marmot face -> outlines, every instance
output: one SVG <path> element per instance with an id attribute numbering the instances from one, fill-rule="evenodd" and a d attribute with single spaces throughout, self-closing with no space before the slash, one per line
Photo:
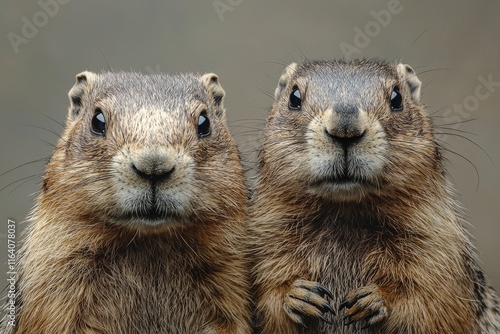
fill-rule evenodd
<path id="1" fill-rule="evenodd" d="M 67 129 L 51 162 L 56 168 L 47 168 L 60 175 L 47 174 L 45 182 L 45 192 L 56 189 L 59 193 L 69 191 L 78 199 L 78 211 L 70 205 L 66 209 L 92 220 L 100 216 L 104 222 L 140 228 L 170 226 L 184 223 L 194 216 L 209 218 L 226 211 L 231 202 L 232 188 L 240 186 L 238 181 L 234 187 L 229 184 L 226 192 L 220 191 L 220 180 L 231 177 L 227 171 L 239 171 L 239 159 L 236 147 L 227 129 L 222 101 L 224 93 L 215 74 L 209 74 L 199 77 L 192 75 L 180 75 L 176 76 L 158 75 L 148 76 L 132 73 L 109 73 L 97 74 L 85 72 L 77 76 L 77 82 L 69 94 L 71 103 Z M 213 196 L 227 192 L 229 199 L 222 195 Z"/>
<path id="2" fill-rule="evenodd" d="M 415 178 L 427 178 L 426 171 L 431 170 L 438 156 L 429 119 L 423 112 L 420 102 L 420 82 L 411 68 L 404 64 L 395 65 L 363 60 L 351 62 L 320 62 L 289 65 L 283 74 L 275 93 L 276 101 L 269 119 L 267 132 L 270 136 L 265 136 L 262 168 L 266 167 L 266 161 L 273 160 L 272 164 L 280 172 L 273 175 L 277 182 L 298 183 L 297 189 L 307 189 L 308 193 L 336 201 L 346 201 L 359 200 L 369 195 L 381 195 L 392 192 L 396 188 L 404 189 L 406 182 L 415 182 Z M 298 176 L 296 180 L 284 179 L 288 175 Z"/>

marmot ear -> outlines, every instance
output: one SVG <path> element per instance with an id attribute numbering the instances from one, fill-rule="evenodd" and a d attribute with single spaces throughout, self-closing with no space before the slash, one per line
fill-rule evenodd
<path id="1" fill-rule="evenodd" d="M 402 82 L 406 83 L 409 89 L 412 98 L 416 103 L 420 103 L 421 99 L 421 83 L 412 67 L 406 64 L 401 64 L 401 63 L 397 65 L 397 71 L 399 75 Z"/>
<path id="2" fill-rule="evenodd" d="M 76 83 L 71 89 L 68 94 L 70 101 L 69 114 L 70 120 L 75 120 L 79 115 L 82 109 L 83 104 L 82 99 L 86 91 L 89 84 L 89 81 L 93 81 L 95 74 L 91 72 L 86 71 L 81 73 L 76 76 Z"/>
<path id="3" fill-rule="evenodd" d="M 213 73 L 208 73 L 201 76 L 201 82 L 206 90 L 210 99 L 214 105 L 216 114 L 220 117 L 224 116 L 225 110 L 223 103 L 223 99 L 225 95 L 225 93 L 222 87 L 219 82 L 219 79 L 217 75 Z"/>
<path id="4" fill-rule="evenodd" d="M 295 72 L 297 67 L 297 63 L 291 63 L 286 67 L 281 76 L 279 80 L 278 85 L 275 90 L 274 95 L 275 101 L 278 101 L 282 93 L 286 87 L 291 78 Z"/>

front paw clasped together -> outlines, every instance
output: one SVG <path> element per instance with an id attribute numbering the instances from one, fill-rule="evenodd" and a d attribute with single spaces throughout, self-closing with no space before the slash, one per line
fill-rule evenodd
<path id="1" fill-rule="evenodd" d="M 326 318 L 328 313 L 333 315 L 337 314 L 328 299 L 333 299 L 333 295 L 327 288 L 316 282 L 300 279 L 294 281 L 284 299 L 284 309 L 289 318 L 295 323 L 307 328 L 311 319 L 316 319 L 331 324 L 332 322 Z M 388 317 L 388 311 L 379 288 L 373 283 L 350 292 L 342 301 L 339 307 L 339 311 L 345 309 L 344 324 L 347 326 L 357 322 L 364 322 L 363 329 L 377 325 L 383 322 Z"/>

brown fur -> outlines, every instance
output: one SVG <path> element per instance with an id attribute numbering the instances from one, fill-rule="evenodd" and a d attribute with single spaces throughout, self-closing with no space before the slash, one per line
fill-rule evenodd
<path id="1" fill-rule="evenodd" d="M 189 74 L 173 76 L 162 75 L 146 76 L 134 73 L 107 73 L 97 74 L 86 72 L 77 76 L 77 83 L 70 93 L 71 106 L 66 128 L 47 167 L 44 185 L 30 219 L 30 225 L 22 249 L 19 271 L 16 327 L 13 332 L 34 334 L 97 333 L 129 334 L 159 333 L 242 334 L 250 332 L 247 267 L 243 258 L 242 244 L 245 237 L 247 194 L 237 147 L 227 128 L 222 100 L 224 93 L 215 75 L 194 76 Z M 164 167 L 164 161 L 173 161 L 175 170 L 168 180 L 157 183 L 155 197 L 159 210 L 169 211 L 163 219 L 142 217 L 147 202 L 134 197 L 132 205 L 128 202 L 135 192 L 148 191 L 149 183 L 131 172 L 129 165 L 131 161 L 152 173 Z M 106 115 L 106 136 L 102 137 L 91 132 L 91 120 L 97 107 Z M 197 116 L 204 110 L 211 123 L 211 134 L 203 139 L 197 136 Z"/>
<path id="2" fill-rule="evenodd" d="M 317 62 L 289 65 L 283 74 L 275 93 L 276 100 L 269 117 L 260 156 L 260 171 L 253 199 L 252 219 L 250 227 L 254 260 L 254 283 L 257 297 L 256 308 L 256 322 L 260 333 L 359 333 L 361 326 L 367 326 L 367 333 L 500 333 L 500 316 L 497 298 L 478 267 L 474 249 L 462 224 L 457 203 L 452 199 L 453 191 L 445 176 L 440 148 L 434 137 L 432 124 L 420 101 L 420 82 L 409 66 L 378 61 L 362 60 L 349 62 Z M 403 111 L 392 111 L 389 107 L 391 92 L 397 86 L 403 99 Z M 301 110 L 289 109 L 289 98 L 295 85 L 301 91 L 302 101 Z M 335 316 L 323 305 L 331 299 L 318 287 L 318 283 L 329 289 L 333 296 L 329 304 L 340 310 Z M 347 186 L 322 176 L 338 179 L 343 172 L 351 178 Z M 356 139 L 345 150 L 342 143 L 344 134 Z M 319 314 L 333 323 L 328 324 L 320 319 Z M 328 133 L 337 133 L 332 139 Z"/>

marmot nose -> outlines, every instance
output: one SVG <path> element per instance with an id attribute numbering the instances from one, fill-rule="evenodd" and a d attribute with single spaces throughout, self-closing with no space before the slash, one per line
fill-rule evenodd
<path id="1" fill-rule="evenodd" d="M 365 127 L 362 115 L 356 106 L 342 105 L 337 105 L 335 108 L 334 117 L 331 119 L 330 124 L 326 124 L 325 131 L 328 137 L 332 139 L 335 143 L 340 145 L 345 149 L 362 140 L 365 134 Z"/>
<path id="2" fill-rule="evenodd" d="M 345 128 L 343 129 L 336 128 L 332 130 L 324 129 L 329 138 L 331 138 L 333 142 L 337 143 L 345 149 L 361 141 L 365 135 L 366 131 L 358 128 L 354 129 Z"/>
<path id="3" fill-rule="evenodd" d="M 142 155 L 136 156 L 131 162 L 131 169 L 139 178 L 143 179 L 148 180 L 154 183 L 158 183 L 166 180 L 170 178 L 175 170 L 175 166 L 165 154 L 156 154 L 148 153 Z"/>

